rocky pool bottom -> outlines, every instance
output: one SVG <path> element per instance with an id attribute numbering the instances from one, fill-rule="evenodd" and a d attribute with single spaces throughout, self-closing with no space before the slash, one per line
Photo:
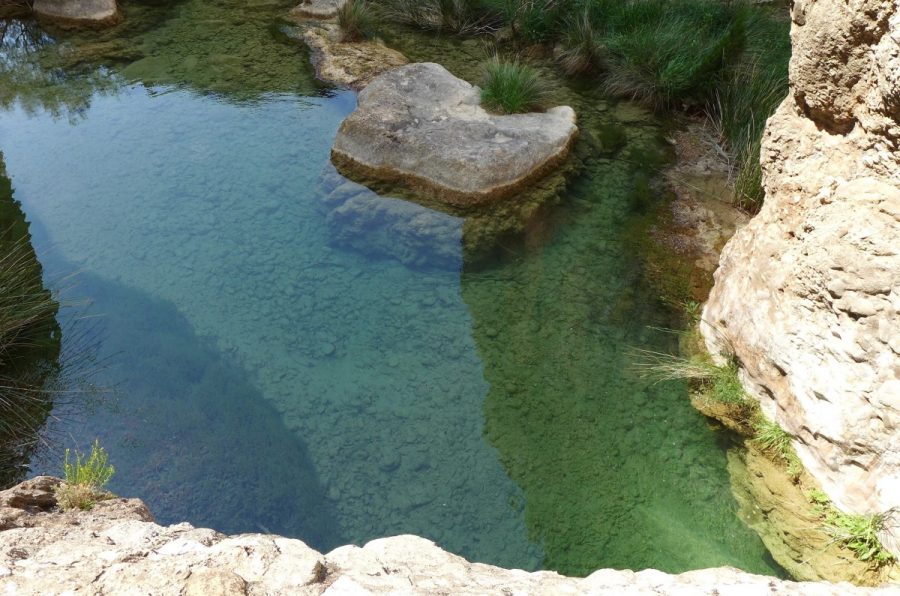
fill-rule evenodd
<path id="1" fill-rule="evenodd" d="M 371 192 L 339 176 L 327 161 L 337 124 L 354 108 L 354 96 L 315 85 L 301 49 L 280 31 L 278 2 L 261 9 L 187 1 L 152 18 L 129 20 L 96 38 L 69 38 L 63 54 L 48 40 L 44 53 L 8 55 L 35 78 L 19 79 L 0 119 L 0 145 L 50 283 L 78 269 L 78 295 L 92 300 L 95 320 L 72 308 L 61 315 L 66 328 L 89 326 L 100 340 L 96 382 L 116 389 L 92 408 L 58 407 L 47 434 L 61 446 L 102 441 L 118 468 L 113 491 L 143 496 L 164 523 L 186 520 L 228 532 L 263 531 L 298 537 L 320 550 L 399 533 L 417 533 L 471 559 L 527 569 L 547 568 L 580 575 L 601 567 L 683 570 L 727 564 L 762 573 L 780 573 L 757 537 L 738 517 L 726 470 L 726 437 L 715 434 L 690 406 L 683 386 L 648 386 L 630 373 L 634 348 L 674 350 L 672 314 L 646 282 L 630 225 L 661 197 L 653 183 L 667 152 L 659 122 L 632 104 L 611 102 L 596 90 L 557 85 L 560 101 L 577 107 L 581 131 L 564 193 L 538 201 L 510 201 L 488 216 L 463 218 Z M 413 60 L 456 55 L 455 75 L 471 78 L 482 56 L 472 44 L 411 38 Z M 73 95 L 48 95 L 41 63 L 61 60 L 55 84 Z M 58 471 L 59 453 L 51 450 L 31 471 Z M 102 73 L 65 60 L 74 55 L 109 65 Z"/>

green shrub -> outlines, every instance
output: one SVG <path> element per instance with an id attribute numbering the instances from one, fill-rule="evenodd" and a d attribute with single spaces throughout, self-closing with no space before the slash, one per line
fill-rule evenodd
<path id="1" fill-rule="evenodd" d="M 342 35 L 341 39 L 345 42 L 356 42 L 373 36 L 375 28 L 375 19 L 367 0 L 348 0 L 339 10 L 337 16 L 338 22 Z"/>
<path id="2" fill-rule="evenodd" d="M 545 96 L 545 89 L 537 73 L 531 68 L 516 61 L 505 61 L 495 57 L 485 64 L 481 95 L 482 106 L 491 111 L 510 114 L 532 111 L 539 109 Z"/>
<path id="3" fill-rule="evenodd" d="M 57 488 L 56 495 L 59 506 L 64 510 L 77 509 L 86 510 L 92 508 L 96 501 L 104 498 L 108 495 L 102 490 L 115 472 L 114 467 L 109 464 L 109 456 L 100 445 L 98 440 L 92 444 L 90 455 L 86 457 L 76 450 L 73 462 L 69 448 L 65 450 L 64 471 L 64 483 Z"/>

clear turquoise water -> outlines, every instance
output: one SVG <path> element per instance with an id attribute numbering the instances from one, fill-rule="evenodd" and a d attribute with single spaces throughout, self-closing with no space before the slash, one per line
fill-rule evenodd
<path id="1" fill-rule="evenodd" d="M 102 441 L 118 468 L 111 489 L 144 498 L 162 523 L 185 520 L 229 532 L 270 531 L 298 537 L 321 549 L 398 533 L 417 533 L 472 559 L 527 569 L 547 567 L 574 574 L 608 566 L 678 570 L 728 564 L 759 572 L 776 573 L 757 537 L 736 518 L 720 440 L 689 405 L 683 386 L 646 387 L 627 373 L 633 346 L 670 349 L 672 336 L 648 329 L 671 321 L 645 283 L 624 232 L 636 214 L 633 187 L 648 176 L 639 157 L 660 143 L 655 123 L 635 120 L 633 109 L 598 102 L 586 110 L 578 156 L 587 168 L 540 227 L 520 241 L 505 242 L 496 260 L 474 264 L 462 257 L 463 220 L 397 199 L 379 197 L 335 173 L 327 158 L 338 123 L 355 107 L 353 94 L 316 88 L 306 67 L 294 85 L 269 80 L 259 56 L 278 49 L 280 58 L 295 50 L 268 28 L 251 54 L 238 59 L 253 93 L 238 94 L 240 75 L 216 73 L 220 60 L 200 42 L 193 66 L 164 55 L 112 65 L 127 84 L 105 86 L 63 116 L 44 101 L 12 101 L 0 115 L 0 147 L 50 281 L 77 270 L 78 286 L 69 294 L 90 299 L 93 305 L 64 310 L 67 325 L 92 329 L 100 341 L 98 381 L 112 389 L 97 407 L 61 406 L 48 431 L 59 447 Z M 178 33 L 181 46 L 197 5 L 191 2 L 139 45 L 160 50 L 159 38 Z M 622 130 L 625 143 L 616 156 L 598 154 L 589 140 L 612 127 Z M 33 464 L 33 472 L 58 472 L 58 452 L 51 451 Z"/>

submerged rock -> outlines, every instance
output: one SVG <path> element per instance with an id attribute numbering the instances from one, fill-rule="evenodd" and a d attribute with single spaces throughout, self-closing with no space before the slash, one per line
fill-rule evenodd
<path id="1" fill-rule="evenodd" d="M 398 68 L 378 77 L 360 93 L 358 108 L 341 125 L 332 150 L 332 161 L 345 174 L 399 184 L 449 205 L 466 207 L 496 201 L 524 188 L 550 171 L 566 158 L 577 132 L 574 110 L 566 106 L 554 108 L 545 113 L 492 115 L 480 107 L 480 89 L 455 77 L 439 64 L 419 63 Z"/>
<path id="2" fill-rule="evenodd" d="M 116 0 L 34 0 L 32 8 L 36 15 L 58 21 L 62 24 L 95 24 L 102 25 L 113 24 L 121 20 Z"/>
<path id="3" fill-rule="evenodd" d="M 792 4 L 791 92 L 769 120 L 763 142 L 762 163 L 766 199 L 760 213 L 729 242 L 723 251 L 702 327 L 709 349 L 741 362 L 746 389 L 759 401 L 765 413 L 795 437 L 794 446 L 801 460 L 839 509 L 858 514 L 883 513 L 900 506 L 900 213 L 900 4 L 887 0 L 864 0 L 849 4 L 836 0 L 817 0 Z M 895 555 L 900 555 L 900 523 L 884 529 L 883 542 Z"/>
<path id="4" fill-rule="evenodd" d="M 333 176 L 328 176 L 329 182 L 333 179 L 339 182 L 323 201 L 327 209 L 326 219 L 329 232 L 329 243 L 336 247 L 352 249 L 373 257 L 392 258 L 410 267 L 459 271 L 462 267 L 462 238 L 463 220 L 402 199 L 380 196 L 363 186 L 344 179 L 332 171 Z"/>
<path id="5" fill-rule="evenodd" d="M 197 529 L 186 523 L 169 526 L 158 526 L 138 499 L 115 499 L 98 502 L 92 510 L 61 513 L 53 510 L 52 489 L 60 480 L 42 477 L 0 493 L 0 591 L 13 594 L 51 594 L 73 592 L 108 595 L 146 593 L 161 595 L 214 594 L 467 594 L 657 594 L 731 593 L 801 595 L 845 595 L 891 593 L 891 589 L 865 589 L 846 584 L 796 583 L 750 574 L 731 568 L 706 569 L 672 576 L 655 570 L 635 571 L 598 570 L 585 578 L 569 578 L 550 571 L 531 573 L 469 562 L 420 537 L 406 535 L 374 540 L 363 546 L 343 546 L 323 556 L 300 541 L 273 535 L 251 534 L 228 536 L 209 529 Z"/>

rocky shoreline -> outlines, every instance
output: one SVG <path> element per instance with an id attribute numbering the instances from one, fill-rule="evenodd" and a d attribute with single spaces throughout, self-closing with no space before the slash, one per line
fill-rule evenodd
<path id="1" fill-rule="evenodd" d="M 259 534 L 227 535 L 185 524 L 158 526 L 141 500 L 113 498 L 101 501 L 90 511 L 59 512 L 53 491 L 60 481 L 50 477 L 37 477 L 0 493 L 0 590 L 12 594 L 43 595 L 61 593 L 187 595 L 301 594 L 334 596 L 355 594 L 653 594 L 658 596 L 705 593 L 771 594 L 817 596 L 900 594 L 900 587 L 862 588 L 848 584 L 800 583 L 753 575 L 731 568 L 708 569 L 673 575 L 651 570 L 637 572 L 601 569 L 584 578 L 570 578 L 548 571 L 530 573 L 471 562 L 446 552 L 429 540 L 414 536 L 399 536 L 375 540 L 362 547 L 346 545 L 323 555 L 295 539 Z"/>

